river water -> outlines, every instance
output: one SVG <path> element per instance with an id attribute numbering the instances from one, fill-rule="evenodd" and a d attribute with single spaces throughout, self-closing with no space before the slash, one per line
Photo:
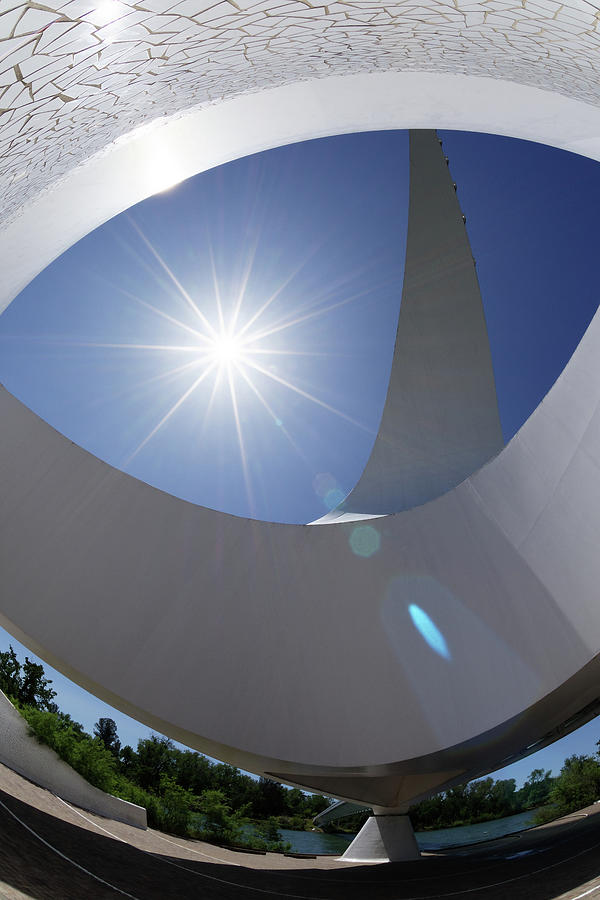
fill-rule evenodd
<path id="1" fill-rule="evenodd" d="M 415 836 L 421 850 L 428 851 L 481 842 L 504 836 L 524 830 L 533 826 L 533 820 L 536 810 L 526 812 L 489 822 L 434 831 L 416 832 Z M 353 835 L 335 834 L 327 834 L 316 832 L 305 832 L 280 829 L 281 839 L 292 844 L 292 852 L 312 854 L 342 854 L 353 839 Z"/>

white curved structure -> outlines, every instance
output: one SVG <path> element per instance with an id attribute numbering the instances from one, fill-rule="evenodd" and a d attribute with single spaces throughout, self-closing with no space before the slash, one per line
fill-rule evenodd
<path id="1" fill-rule="evenodd" d="M 452 490 L 422 505 L 374 520 L 314 527 L 252 522 L 187 504 L 122 474 L 76 447 L 6 393 L 0 390 L 0 620 L 19 640 L 88 689 L 168 735 L 245 768 L 387 809 L 399 809 L 441 785 L 489 770 L 591 717 L 597 709 L 600 633 L 598 603 L 600 516 L 600 319 L 597 315 L 555 387 L 506 449 Z M 321 6 L 301 0 L 274 7 L 269 3 L 148 0 L 135 4 L 69 0 L 56 9 L 19 3 L 0 14 L 1 169 L 6 211 L 0 238 L 1 308 L 53 258 L 99 223 L 168 183 L 247 152 L 320 135 L 375 128 L 444 127 L 491 131 L 539 140 L 600 159 L 597 11 L 589 2 L 513 4 L 508 0 L 382 6 L 370 0 Z M 353 552 L 368 528 L 376 530 L 376 551 L 362 556 Z M 145 125 L 178 109 L 182 115 Z"/>
<path id="2" fill-rule="evenodd" d="M 410 161 L 408 228 L 402 296 L 394 352 L 386 400 L 374 445 L 359 481 L 340 505 L 312 524 L 320 524 L 397 513 L 424 504 L 450 490 L 483 465 L 502 448 L 503 443 L 488 336 L 474 260 L 448 164 L 435 131 L 412 130 L 409 137 Z"/>

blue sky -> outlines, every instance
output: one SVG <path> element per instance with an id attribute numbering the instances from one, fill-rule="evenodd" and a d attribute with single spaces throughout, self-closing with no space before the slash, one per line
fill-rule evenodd
<path id="1" fill-rule="evenodd" d="M 186 499 L 239 514 L 280 521 L 309 521 L 324 513 L 322 475 L 333 475 L 339 490 L 348 492 L 358 477 L 375 435 L 385 396 L 401 292 L 407 209 L 406 176 L 391 193 L 386 182 L 390 172 L 407 172 L 406 135 L 357 135 L 352 153 L 342 153 L 344 139 L 304 144 L 232 163 L 149 200 L 91 234 L 39 276 L 2 317 L 2 378 L 5 386 L 73 440 L 113 464 Z M 146 242 L 157 248 L 164 262 L 215 325 L 218 321 L 212 263 L 227 320 L 244 285 L 241 323 L 277 294 L 251 331 L 301 319 L 296 325 L 273 333 L 260 344 L 272 352 L 252 359 L 271 375 L 252 370 L 252 381 L 270 408 L 270 412 L 241 377 L 235 382 L 250 484 L 249 494 L 227 383 L 221 385 L 210 407 L 214 378 L 207 378 L 130 462 L 126 461 L 199 375 L 196 369 L 154 380 L 191 360 L 183 351 L 110 349 L 108 343 L 197 347 L 196 336 L 140 304 L 148 301 L 186 326 L 196 328 L 199 320 Z"/>
<path id="2" fill-rule="evenodd" d="M 90 234 L 38 276 L 0 318 L 0 381 L 60 431 L 97 455 L 156 486 L 203 505 L 277 521 L 306 522 L 319 516 L 354 486 L 368 457 L 384 402 L 401 293 L 408 198 L 408 145 L 405 131 L 340 136 L 281 148 L 217 168 L 148 200 Z M 486 135 L 441 131 L 476 259 L 492 350 L 503 431 L 507 441 L 537 405 L 568 360 L 596 308 L 597 210 L 600 204 L 600 166 L 588 160 L 543 146 Z M 246 359 L 231 391 L 226 367 L 195 362 L 201 345 L 196 305 L 206 320 L 199 328 L 206 336 L 221 330 L 218 296 L 225 328 L 237 313 L 237 327 L 260 337 L 245 347 Z M 53 673 L 62 706 L 89 728 L 100 715 L 114 715 L 124 744 L 148 732 Z M 520 782 L 535 765 L 558 770 L 565 754 L 594 751 L 600 728 L 593 723 L 507 772 Z"/>

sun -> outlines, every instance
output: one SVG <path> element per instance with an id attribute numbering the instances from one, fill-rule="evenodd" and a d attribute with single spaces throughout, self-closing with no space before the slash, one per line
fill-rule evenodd
<path id="1" fill-rule="evenodd" d="M 219 366 L 228 366 L 243 361 L 243 343 L 238 335 L 231 333 L 223 332 L 215 336 L 212 340 L 212 345 L 210 348 L 209 354 Z"/>
<path id="2" fill-rule="evenodd" d="M 291 308 L 277 310 L 277 300 L 303 266 L 297 267 L 258 303 L 252 303 L 247 291 L 254 255 L 250 253 L 243 277 L 231 296 L 224 296 L 210 249 L 213 291 L 196 297 L 190 293 L 132 217 L 127 215 L 128 221 L 157 266 L 160 276 L 192 315 L 192 319 L 184 320 L 120 285 L 112 286 L 135 304 L 178 329 L 185 342 L 175 344 L 157 343 L 92 343 L 97 347 L 175 354 L 176 365 L 145 380 L 156 384 L 182 378 L 181 393 L 158 417 L 123 463 L 125 469 L 195 394 L 208 387 L 208 399 L 202 411 L 203 428 L 217 404 L 219 395 L 229 400 L 250 507 L 254 505 L 243 424 L 246 418 L 240 405 L 251 395 L 296 451 L 302 454 L 279 409 L 275 409 L 268 390 L 268 384 L 283 388 L 361 429 L 372 433 L 366 425 L 280 374 L 280 364 L 299 356 L 327 356 L 327 352 L 283 345 L 277 339 L 304 323 L 318 319 L 364 296 L 368 291 L 344 292 L 341 298 L 333 296 L 329 289 L 315 298 L 298 298 Z"/>

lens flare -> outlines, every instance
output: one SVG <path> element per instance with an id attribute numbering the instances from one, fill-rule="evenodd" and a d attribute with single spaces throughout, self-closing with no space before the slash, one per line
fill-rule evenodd
<path id="1" fill-rule="evenodd" d="M 415 604 L 410 604 L 408 610 L 414 625 L 430 648 L 435 651 L 438 655 L 448 660 L 450 659 L 450 652 L 444 636 L 426 612 Z"/>
<path id="2" fill-rule="evenodd" d="M 353 528 L 349 540 L 349 544 L 352 551 L 356 556 L 364 558 L 369 558 L 379 551 L 381 543 L 381 537 L 378 530 L 370 525 L 358 525 Z"/>

